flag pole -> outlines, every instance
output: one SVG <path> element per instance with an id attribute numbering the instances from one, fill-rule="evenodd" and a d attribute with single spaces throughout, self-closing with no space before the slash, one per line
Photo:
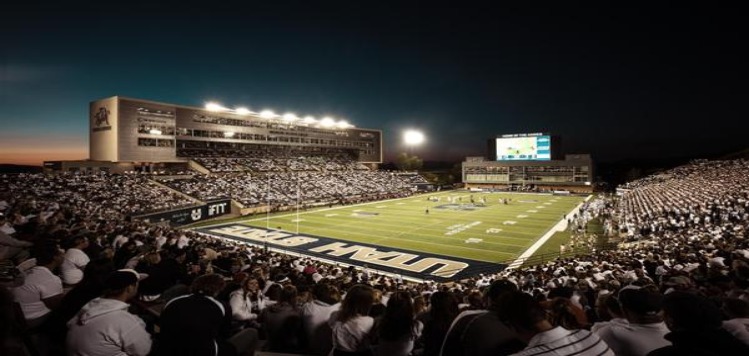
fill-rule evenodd
<path id="1" fill-rule="evenodd" d="M 267 206 L 266 213 L 266 236 L 269 229 L 269 217 L 271 208 L 270 197 L 270 190 L 271 178 L 270 174 L 268 174 L 268 178 L 266 196 L 266 202 Z"/>
<path id="2" fill-rule="evenodd" d="M 297 190 L 296 219 L 296 233 L 298 236 L 299 232 L 299 215 L 300 195 L 300 183 L 299 176 L 297 173 Z"/>

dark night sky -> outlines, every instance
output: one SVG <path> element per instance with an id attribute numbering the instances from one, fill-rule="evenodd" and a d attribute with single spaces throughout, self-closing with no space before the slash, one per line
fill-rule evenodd
<path id="1" fill-rule="evenodd" d="M 682 3 L 620 7 L 557 1 L 555 6 L 516 7 L 529 2 L 461 2 L 459 7 L 430 2 L 359 2 L 277 1 L 262 5 L 176 2 L 162 5 L 101 1 L 96 5 L 31 5 L 26 9 L 4 9 L 0 14 L 0 154 L 0 162 L 39 162 L 43 159 L 87 158 L 87 102 L 115 94 L 198 107 L 211 99 L 231 107 L 243 105 L 257 111 L 267 108 L 283 113 L 344 118 L 358 127 L 384 129 L 388 158 L 401 151 L 400 134 L 405 127 L 424 130 L 429 142 L 415 152 L 431 160 L 460 160 L 466 155 L 483 155 L 486 139 L 501 133 L 550 132 L 562 136 L 567 153 L 592 153 L 597 160 L 679 156 L 702 156 L 747 147 L 747 91 L 739 85 L 745 76 L 745 23 L 738 8 L 684 8 Z"/>

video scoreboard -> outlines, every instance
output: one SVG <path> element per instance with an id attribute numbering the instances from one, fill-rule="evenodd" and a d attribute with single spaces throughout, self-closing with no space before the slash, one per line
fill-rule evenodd
<path id="1" fill-rule="evenodd" d="M 509 134 L 498 136 L 494 140 L 490 140 L 490 159 L 498 161 L 549 161 L 553 159 L 552 148 L 553 135 L 541 133 L 528 133 L 524 134 Z"/>

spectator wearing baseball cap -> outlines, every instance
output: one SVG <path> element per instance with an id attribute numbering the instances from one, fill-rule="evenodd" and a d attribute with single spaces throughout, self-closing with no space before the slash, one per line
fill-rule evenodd
<path id="1" fill-rule="evenodd" d="M 67 348 L 69 355 L 80 355 L 103 356 L 146 355 L 150 352 L 152 343 L 150 334 L 146 331 L 144 322 L 138 317 L 128 312 L 129 304 L 126 302 L 137 295 L 138 283 L 140 276 L 136 271 L 129 269 L 123 269 L 112 272 L 105 280 L 104 284 L 105 290 L 102 296 L 89 302 L 68 323 Z"/>

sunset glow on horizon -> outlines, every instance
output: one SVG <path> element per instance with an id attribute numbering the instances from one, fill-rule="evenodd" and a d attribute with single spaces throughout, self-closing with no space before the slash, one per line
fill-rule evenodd
<path id="1" fill-rule="evenodd" d="M 0 164 L 7 164 L 30 165 L 41 166 L 44 161 L 59 160 L 83 160 L 88 158 L 88 143 L 87 139 L 73 136 L 54 136 L 56 137 L 38 135 L 34 136 L 26 134 L 20 135 L 13 135 L 9 133 L 0 134 Z"/>

